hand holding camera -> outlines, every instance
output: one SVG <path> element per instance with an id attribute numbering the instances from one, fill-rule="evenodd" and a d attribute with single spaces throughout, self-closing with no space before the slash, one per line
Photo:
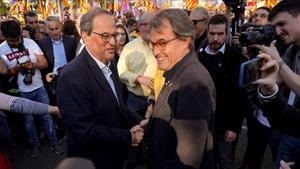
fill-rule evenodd
<path id="1" fill-rule="evenodd" d="M 261 90 L 262 93 L 266 95 L 272 94 L 275 90 L 276 92 L 276 81 L 278 73 L 279 67 L 279 66 L 276 60 L 272 59 L 271 56 L 265 53 L 262 53 L 258 55 L 258 57 L 263 59 L 263 64 L 260 68 L 261 74 L 261 78 L 252 83 L 257 84 L 260 86 Z"/>
<path id="2" fill-rule="evenodd" d="M 26 62 L 22 64 L 21 65 L 22 68 L 25 69 L 35 69 L 37 65 L 37 64 L 30 61 Z"/>
<path id="3" fill-rule="evenodd" d="M 50 72 L 52 73 L 47 73 L 46 76 L 46 81 L 49 83 L 51 83 L 54 79 L 56 75 L 55 76 L 54 72 Z"/>

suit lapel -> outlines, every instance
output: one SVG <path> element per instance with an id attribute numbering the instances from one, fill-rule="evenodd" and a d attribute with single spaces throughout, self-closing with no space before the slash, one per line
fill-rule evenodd
<path id="1" fill-rule="evenodd" d="M 103 73 L 97 64 L 90 55 L 85 48 L 84 48 L 82 52 L 82 55 L 86 58 L 88 65 L 89 68 L 97 82 L 103 89 L 104 87 L 104 91 L 110 95 L 110 97 L 116 105 L 120 105 L 119 104 L 112 90 Z M 117 88 L 116 86 L 115 88 Z"/>
<path id="2" fill-rule="evenodd" d="M 53 71 L 54 65 L 54 54 L 52 41 L 50 37 L 48 38 L 50 39 L 48 39 L 46 47 L 48 48 L 48 59 L 50 63 L 48 64 L 51 65 L 53 66 L 49 67 L 51 70 L 52 71 Z"/>
<path id="3" fill-rule="evenodd" d="M 69 42 L 67 38 L 63 35 L 62 37 L 65 53 L 65 54 L 67 62 L 68 62 L 72 59 L 70 59 L 70 54 L 68 49 L 70 49 L 69 47 Z M 75 50 L 73 49 L 71 49 L 71 50 Z"/>

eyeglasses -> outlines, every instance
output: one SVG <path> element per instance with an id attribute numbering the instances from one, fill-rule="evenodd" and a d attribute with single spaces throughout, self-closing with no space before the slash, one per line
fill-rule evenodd
<path id="1" fill-rule="evenodd" d="M 126 33 L 118 32 L 114 33 L 116 34 L 116 36 L 122 35 L 120 36 L 126 36 Z"/>
<path id="2" fill-rule="evenodd" d="M 253 17 L 256 18 L 260 16 L 262 18 L 267 18 L 267 14 L 254 14 Z"/>
<path id="3" fill-rule="evenodd" d="M 194 25 L 198 24 L 200 22 L 206 21 L 207 19 L 205 17 L 204 19 L 196 20 L 192 20 Z"/>
<path id="4" fill-rule="evenodd" d="M 91 32 L 101 37 L 104 42 L 108 42 L 112 39 L 110 38 L 114 38 L 114 41 L 116 39 L 117 35 L 117 33 L 112 34 L 106 33 L 102 33 L 102 34 L 95 32 Z"/>
<path id="5" fill-rule="evenodd" d="M 174 37 L 174 38 L 167 41 L 163 40 L 158 40 L 160 41 L 153 43 L 155 42 L 150 42 L 150 48 L 153 49 L 156 47 L 160 50 L 162 51 L 165 50 L 166 47 L 168 43 L 178 38 L 176 37 Z"/>

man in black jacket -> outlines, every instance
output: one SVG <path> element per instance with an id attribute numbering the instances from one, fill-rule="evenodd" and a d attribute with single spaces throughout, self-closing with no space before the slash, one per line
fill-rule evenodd
<path id="1" fill-rule="evenodd" d="M 228 22 L 226 16 L 222 15 L 215 15 L 209 20 L 208 27 L 208 45 L 199 55 L 200 62 L 206 67 L 213 79 L 216 87 L 217 95 L 217 100 L 215 124 L 215 131 L 214 135 L 216 160 L 220 168 L 221 169 L 233 169 L 234 161 L 234 153 L 243 119 L 243 109 L 247 102 L 246 97 L 244 97 L 241 90 L 238 85 L 239 71 L 240 64 L 246 60 L 241 54 L 231 47 L 226 42 L 228 27 Z M 229 99 L 234 97 L 234 100 Z"/>
<path id="2" fill-rule="evenodd" d="M 283 133 L 294 136 L 295 137 L 300 138 L 300 124 L 299 126 L 300 118 L 300 106 L 298 102 L 295 106 L 288 105 L 288 104 L 281 94 L 276 83 L 278 72 L 287 71 L 291 72 L 288 78 L 292 83 L 300 82 L 300 76 L 290 70 L 285 64 L 281 65 L 275 60 L 268 55 L 263 53 L 258 56 L 262 58 L 267 62 L 261 67 L 262 73 L 262 78 L 256 81 L 255 83 L 260 85 L 259 86 L 257 103 L 262 110 L 263 110 L 264 114 L 268 119 L 272 127 L 273 128 L 282 132 Z M 295 168 L 299 167 L 299 153 L 295 156 L 293 160 L 296 160 L 296 164 Z M 284 167 L 284 162 L 281 161 L 280 164 L 283 169 L 288 169 L 288 166 Z M 293 89 L 300 87 L 295 85 L 290 87 Z M 300 94 L 299 90 L 295 93 L 299 96 Z M 292 147 L 295 148 L 297 151 L 297 147 Z M 284 68 L 286 70 L 280 70 Z M 283 158 L 279 160 L 284 160 Z"/>
<path id="3" fill-rule="evenodd" d="M 52 85 L 56 83 L 53 80 L 54 77 L 59 75 L 59 69 L 60 69 L 66 64 L 72 60 L 75 56 L 75 50 L 77 45 L 75 39 L 75 38 L 68 36 L 64 35 L 63 36 L 61 31 L 62 25 L 60 21 L 59 17 L 53 16 L 49 16 L 46 20 L 46 25 L 48 32 L 50 36 L 42 39 L 39 41 L 39 45 L 44 54 L 46 59 L 47 59 L 48 64 L 48 68 L 47 69 L 43 71 L 43 78 L 46 78 L 45 86 L 46 86 L 50 99 L 50 103 L 56 105 L 56 99 L 55 93 L 51 89 L 57 87 Z"/>

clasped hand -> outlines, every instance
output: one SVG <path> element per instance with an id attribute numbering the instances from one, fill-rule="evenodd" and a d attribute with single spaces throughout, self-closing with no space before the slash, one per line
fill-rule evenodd
<path id="1" fill-rule="evenodd" d="M 142 141 L 144 136 L 144 129 L 143 129 L 146 124 L 148 123 L 149 119 L 144 119 L 146 120 L 142 120 L 138 125 L 136 125 L 130 129 L 131 134 L 132 138 L 132 141 L 131 146 L 137 147 Z"/>

